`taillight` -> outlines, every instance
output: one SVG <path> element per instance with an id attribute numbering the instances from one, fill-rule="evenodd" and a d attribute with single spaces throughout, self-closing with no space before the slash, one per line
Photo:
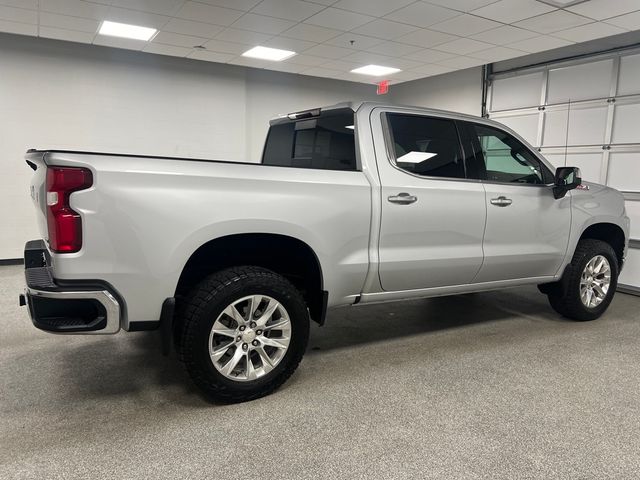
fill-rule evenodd
<path id="1" fill-rule="evenodd" d="M 82 246 L 82 224 L 80 215 L 71 208 L 69 202 L 71 193 L 91 187 L 93 180 L 91 171 L 85 168 L 69 167 L 47 167 L 46 185 L 47 221 L 48 226 L 49 244 L 52 251 L 59 253 L 71 253 L 79 251 Z"/>

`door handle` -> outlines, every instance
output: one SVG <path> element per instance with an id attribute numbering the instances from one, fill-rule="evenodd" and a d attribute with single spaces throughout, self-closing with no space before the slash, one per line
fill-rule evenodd
<path id="1" fill-rule="evenodd" d="M 397 195 L 388 197 L 389 202 L 398 204 L 405 205 L 413 203 L 417 201 L 417 197 L 405 192 L 402 192 Z"/>
<path id="2" fill-rule="evenodd" d="M 494 198 L 490 200 L 490 203 L 497 206 L 502 207 L 506 207 L 512 204 L 512 200 L 507 198 L 504 196 L 499 196 L 498 198 Z"/>

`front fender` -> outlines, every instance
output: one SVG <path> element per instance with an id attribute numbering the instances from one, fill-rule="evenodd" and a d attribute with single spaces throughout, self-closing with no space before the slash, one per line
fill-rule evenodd
<path id="1" fill-rule="evenodd" d="M 628 247 L 628 243 L 630 227 L 630 221 L 625 211 L 624 198 L 620 192 L 612 188 L 597 184 L 585 182 L 588 189 L 573 190 L 569 192 L 571 196 L 572 224 L 568 246 L 564 261 L 556 274 L 556 278 L 560 278 L 572 258 L 578 243 L 587 229 L 595 224 L 613 224 L 622 230 L 625 239 L 624 256 Z"/>

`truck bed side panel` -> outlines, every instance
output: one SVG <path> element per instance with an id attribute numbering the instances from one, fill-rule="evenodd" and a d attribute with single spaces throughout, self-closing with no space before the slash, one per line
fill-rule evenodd
<path id="1" fill-rule="evenodd" d="M 63 279 L 102 279 L 113 285 L 126 300 L 127 315 L 126 330 L 130 321 L 158 320 L 163 299 L 174 295 L 179 276 L 190 255 L 206 242 L 226 235 L 248 233 L 274 233 L 294 237 L 308 244 L 318 256 L 323 273 L 325 289 L 329 291 L 329 306 L 344 303 L 345 297 L 361 292 L 368 266 L 368 244 L 371 216 L 371 186 L 361 172 L 301 169 L 250 164 L 240 164 L 57 152 L 45 154 L 46 164 L 88 167 L 94 172 L 94 184 L 90 189 L 73 193 L 70 200 L 72 208 L 82 214 L 84 240 L 82 250 L 76 254 L 52 255 L 56 277 Z"/>

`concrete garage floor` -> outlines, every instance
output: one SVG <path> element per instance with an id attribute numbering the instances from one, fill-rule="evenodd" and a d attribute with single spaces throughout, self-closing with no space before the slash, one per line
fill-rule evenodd
<path id="1" fill-rule="evenodd" d="M 534 478 L 640 478 L 640 298 L 618 293 L 605 318 L 591 323 L 575 323 L 558 318 L 534 287 L 332 311 L 325 328 L 313 327 L 308 354 L 290 381 L 274 395 L 246 404 L 225 406 L 207 404 L 195 391 L 175 357 L 161 357 L 157 333 L 136 333 L 102 337 L 65 337 L 48 335 L 31 327 L 26 310 L 17 306 L 17 295 L 22 287 L 22 269 L 18 267 L 0 267 L 0 300 L 2 328 L 0 339 L 0 478 L 263 478 L 346 478 L 464 478 L 511 479 Z"/>

